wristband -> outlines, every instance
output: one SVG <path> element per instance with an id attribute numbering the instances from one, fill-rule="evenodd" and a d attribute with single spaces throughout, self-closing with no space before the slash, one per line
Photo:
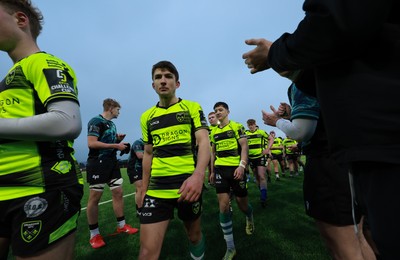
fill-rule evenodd
<path id="1" fill-rule="evenodd" d="M 241 160 L 239 166 L 240 167 L 244 168 L 245 170 L 246 166 L 246 162 L 243 160 Z"/>

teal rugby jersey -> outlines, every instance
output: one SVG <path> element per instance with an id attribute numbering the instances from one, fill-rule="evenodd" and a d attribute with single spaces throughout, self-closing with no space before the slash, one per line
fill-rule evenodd
<path id="1" fill-rule="evenodd" d="M 195 148 L 196 142 L 194 132 L 200 129 L 208 129 L 207 122 L 202 109 L 198 103 L 191 101 L 179 99 L 178 102 L 166 108 L 160 107 L 157 105 L 144 112 L 141 117 L 142 138 L 144 143 L 153 145 L 153 156 L 151 168 L 151 175 L 147 192 L 147 195 L 162 198 L 177 198 L 181 195 L 177 193 L 184 180 L 192 174 L 195 168 Z"/>
<path id="2" fill-rule="evenodd" d="M 246 138 L 245 129 L 243 125 L 234 121 L 230 120 L 228 124 L 222 128 L 218 127 L 214 128 L 211 134 L 211 142 L 215 144 L 216 155 L 215 166 L 239 166 L 240 162 L 240 158 L 241 148 L 238 142 L 239 138 Z"/>
<path id="3" fill-rule="evenodd" d="M 50 142 L 44 142 L 5 140 L 0 138 L 0 200 L 7 200 L 41 193 L 45 191 L 83 182 L 77 163 L 74 157 L 73 140 L 62 140 Z M 0 118 L 17 118 L 28 117 L 44 113 L 49 102 L 57 100 L 71 100 L 78 102 L 78 91 L 76 86 L 77 80 L 74 72 L 70 66 L 58 58 L 42 51 L 31 55 L 15 63 L 6 76 L 0 83 Z"/>
<path id="4" fill-rule="evenodd" d="M 117 130 L 115 124 L 110 120 L 108 120 L 101 115 L 98 115 L 90 120 L 87 126 L 88 132 L 88 136 L 94 136 L 98 137 L 98 141 L 109 144 L 118 143 L 117 136 Z M 117 149 L 110 148 L 112 149 L 89 149 L 88 158 L 116 158 Z"/>
<path id="5" fill-rule="evenodd" d="M 259 158 L 263 156 L 262 152 L 268 144 L 268 139 L 269 135 L 263 130 L 258 129 L 253 132 L 249 131 L 251 130 L 246 130 L 246 134 L 248 139 L 249 153 L 249 159 L 255 159 Z"/>

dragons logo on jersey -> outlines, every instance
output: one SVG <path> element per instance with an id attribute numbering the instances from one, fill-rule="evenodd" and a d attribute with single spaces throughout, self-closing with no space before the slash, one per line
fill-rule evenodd
<path id="1" fill-rule="evenodd" d="M 227 131 L 227 136 L 230 138 L 234 137 L 234 132 L 230 130 L 231 131 Z"/>
<path id="2" fill-rule="evenodd" d="M 197 215 L 199 213 L 200 209 L 200 202 L 197 202 L 192 205 L 192 209 L 193 213 Z"/>
<path id="3" fill-rule="evenodd" d="M 181 123 L 184 122 L 185 118 L 185 113 L 183 112 L 179 112 L 181 113 L 177 113 L 176 116 L 177 121 Z"/>
<path id="4" fill-rule="evenodd" d="M 36 217 L 40 215 L 47 209 L 48 205 L 48 204 L 47 200 L 39 197 L 35 197 L 30 199 L 25 203 L 24 208 L 24 210 L 26 214 L 27 218 L 32 218 Z"/>
<path id="5" fill-rule="evenodd" d="M 22 223 L 21 226 L 21 236 L 24 241 L 28 243 L 32 242 L 39 234 L 41 230 L 42 225 L 42 221 L 38 220 L 34 221 L 31 221 Z"/>
<path id="6" fill-rule="evenodd" d="M 9 85 L 13 80 L 15 76 L 15 70 L 12 70 L 11 73 L 10 71 L 6 77 L 6 85 Z"/>

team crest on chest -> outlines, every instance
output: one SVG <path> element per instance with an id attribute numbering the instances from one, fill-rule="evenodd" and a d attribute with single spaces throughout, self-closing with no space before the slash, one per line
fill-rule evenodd
<path id="1" fill-rule="evenodd" d="M 181 123 L 185 121 L 185 114 L 184 112 L 180 112 L 176 114 L 176 117 L 177 121 Z"/>
<path id="2" fill-rule="evenodd" d="M 14 80 L 15 74 L 15 70 L 12 70 L 11 73 L 10 71 L 6 77 L 6 85 L 8 85 Z"/>

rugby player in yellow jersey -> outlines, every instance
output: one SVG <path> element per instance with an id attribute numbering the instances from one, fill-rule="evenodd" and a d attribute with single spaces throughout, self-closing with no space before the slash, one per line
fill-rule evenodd
<path id="1" fill-rule="evenodd" d="M 219 123 L 218 119 L 217 119 L 214 111 L 212 111 L 208 114 L 209 130 L 210 135 L 212 131 L 215 127 L 217 127 Z M 210 181 L 211 165 L 209 162 L 208 167 L 208 175 L 207 180 L 208 178 L 208 184 L 211 185 L 212 185 Z"/>
<path id="2" fill-rule="evenodd" d="M 215 183 L 219 207 L 219 219 L 226 243 L 227 249 L 223 259 L 234 259 L 236 252 L 232 230 L 233 226 L 232 217 L 229 210 L 230 193 L 232 191 L 235 196 L 239 209 L 246 215 L 246 233 L 251 236 L 254 231 L 253 208 L 249 203 L 246 182 L 245 170 L 248 158 L 248 144 L 247 139 L 243 125 L 228 119 L 229 107 L 225 102 L 217 102 L 214 106 L 214 110 L 220 123 L 218 127 L 214 128 L 211 134 L 212 148 L 211 158 L 212 170 L 210 180 Z"/>
<path id="3" fill-rule="evenodd" d="M 285 139 L 283 140 L 282 145 L 284 146 L 284 150 L 285 158 L 287 161 L 289 165 L 289 169 L 290 173 L 289 172 L 289 177 L 294 177 L 295 169 L 295 164 L 297 161 L 298 156 L 297 152 L 296 152 L 298 148 L 297 141 L 291 138 L 287 135 Z"/>
<path id="4" fill-rule="evenodd" d="M 73 259 L 77 221 L 81 207 L 80 202 L 83 192 L 83 180 L 74 154 L 73 141 L 79 136 L 82 126 L 78 98 L 77 79 L 73 70 L 66 62 L 54 56 L 41 51 L 37 44 L 37 38 L 42 28 L 43 17 L 40 11 L 27 0 L 0 0 L 0 50 L 8 53 L 14 64 L 0 84 L 0 259 L 7 259 L 9 246 L 17 259 Z M 61 31 L 63 25 L 59 24 Z"/>
<path id="5" fill-rule="evenodd" d="M 266 207 L 267 193 L 266 167 L 267 161 L 267 156 L 273 143 L 273 138 L 270 136 L 263 130 L 258 129 L 255 119 L 248 119 L 247 122 L 248 130 L 246 130 L 246 134 L 248 139 L 249 153 L 249 165 L 251 168 L 257 181 L 258 186 L 260 190 L 260 200 L 262 207 Z"/>
<path id="6" fill-rule="evenodd" d="M 283 165 L 283 168 L 281 162 L 283 159 L 283 148 L 282 141 L 278 136 L 277 138 L 274 131 L 270 131 L 270 136 L 272 136 L 274 141 L 271 147 L 270 159 L 272 162 L 273 167 L 275 174 L 276 180 L 280 180 L 279 171 L 279 165 L 281 168 L 282 176 L 285 176 L 284 172 L 285 168 Z"/>
<path id="7" fill-rule="evenodd" d="M 161 61 L 152 66 L 152 86 L 158 95 L 159 101 L 156 105 L 144 112 L 141 117 L 141 124 L 144 147 L 144 154 L 142 163 L 143 169 L 143 187 L 147 187 L 142 203 L 140 217 L 140 245 L 139 260 L 146 260 L 158 259 L 169 222 L 174 216 L 174 208 L 178 210 L 178 217 L 183 221 L 189 242 L 190 258 L 195 259 L 204 259 L 205 241 L 201 228 L 202 193 L 205 171 L 210 159 L 210 143 L 207 122 L 200 105 L 196 102 L 181 99 L 176 96 L 176 91 L 180 86 L 179 75 L 175 66 L 170 61 Z"/>

